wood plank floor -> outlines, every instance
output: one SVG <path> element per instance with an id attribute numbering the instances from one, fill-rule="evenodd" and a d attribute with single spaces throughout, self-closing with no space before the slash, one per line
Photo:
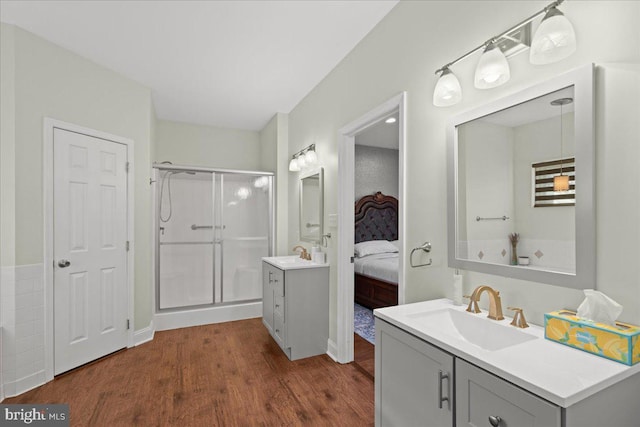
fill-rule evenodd
<path id="1" fill-rule="evenodd" d="M 357 334 L 354 333 L 354 363 L 373 380 L 374 379 L 375 365 L 375 346 Z"/>
<path id="2" fill-rule="evenodd" d="M 366 426 L 374 424 L 374 382 L 354 364 L 340 365 L 325 355 L 290 362 L 271 338 L 259 319 L 240 321 L 195 327 L 156 333 L 154 341 L 118 353 L 59 377 L 53 381 L 17 397 L 5 399 L 4 403 L 69 403 L 71 426 L 164 426 L 169 425 L 192 426 L 281 426 L 285 425 L 328 426 Z"/>

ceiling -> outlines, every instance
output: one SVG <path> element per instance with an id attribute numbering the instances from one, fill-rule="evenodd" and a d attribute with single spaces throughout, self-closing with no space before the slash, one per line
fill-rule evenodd
<path id="1" fill-rule="evenodd" d="M 276 112 L 288 113 L 329 73 L 399 1 L 392 1 L 13 1 L 1 0 L 0 5 L 0 20 L 20 27 L 136 81 L 150 88 L 158 119 L 260 131 Z"/>

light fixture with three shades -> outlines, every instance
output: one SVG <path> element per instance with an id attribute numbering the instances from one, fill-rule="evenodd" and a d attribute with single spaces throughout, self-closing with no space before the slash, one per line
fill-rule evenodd
<path id="1" fill-rule="evenodd" d="M 529 61 L 536 65 L 547 64 L 559 61 L 571 55 L 576 49 L 576 39 L 574 30 L 569 20 L 556 8 L 565 0 L 556 0 L 540 11 L 502 33 L 490 39 L 486 42 L 435 71 L 439 76 L 433 95 L 433 105 L 443 107 L 457 104 L 462 98 L 462 92 L 460 82 L 450 69 L 452 65 L 482 49 L 483 53 L 480 58 L 475 71 L 474 86 L 479 89 L 490 89 L 506 83 L 510 78 L 510 71 L 508 61 L 498 44 L 513 33 L 530 23 L 539 16 L 545 14 L 535 33 L 530 45 Z"/>
<path id="2" fill-rule="evenodd" d="M 316 165 L 318 161 L 317 155 L 315 149 L 315 144 L 311 144 L 293 155 L 291 160 L 289 164 L 289 171 L 294 172 L 298 172 L 306 168 L 312 167 Z"/>

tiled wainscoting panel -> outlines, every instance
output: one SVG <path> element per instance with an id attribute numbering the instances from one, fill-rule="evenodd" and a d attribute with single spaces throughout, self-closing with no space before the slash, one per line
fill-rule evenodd
<path id="1" fill-rule="evenodd" d="M 3 391 L 6 396 L 14 396 L 43 383 L 45 378 L 44 343 L 44 266 L 40 264 L 2 268 L 2 369 Z"/>
<path id="2" fill-rule="evenodd" d="M 529 257 L 531 267 L 546 268 L 558 271 L 575 271 L 575 241 L 570 241 L 531 239 L 521 238 L 517 246 L 517 255 Z M 503 239 L 462 241 L 458 242 L 458 256 L 463 259 L 469 259 L 475 261 L 481 261 L 496 264 L 509 265 L 511 260 L 511 245 L 507 237 Z"/>

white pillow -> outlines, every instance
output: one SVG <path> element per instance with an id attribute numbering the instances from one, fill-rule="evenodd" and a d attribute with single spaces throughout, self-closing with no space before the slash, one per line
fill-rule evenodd
<path id="1" fill-rule="evenodd" d="M 356 256 L 360 258 L 366 256 L 375 254 L 388 253 L 394 253 L 399 252 L 398 248 L 390 242 L 386 240 L 373 240 L 371 241 L 361 242 L 354 245 L 354 251 Z"/>

